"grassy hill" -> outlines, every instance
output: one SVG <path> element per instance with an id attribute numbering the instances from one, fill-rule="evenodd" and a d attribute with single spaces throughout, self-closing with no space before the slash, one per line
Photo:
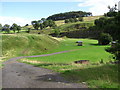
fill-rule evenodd
<path id="1" fill-rule="evenodd" d="M 49 50 L 53 49 L 53 47 L 56 48 L 58 44 L 58 41 L 49 36 L 45 35 L 41 35 L 29 34 L 5 34 L 7 35 L 2 35 L 2 46 L 3 56 L 6 57 L 22 56 L 25 55 L 34 55 L 43 53 L 48 51 Z"/>

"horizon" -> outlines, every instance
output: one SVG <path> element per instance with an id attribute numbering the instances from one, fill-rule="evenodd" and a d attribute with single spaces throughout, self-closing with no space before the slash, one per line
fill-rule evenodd
<path id="1" fill-rule="evenodd" d="M 52 15 L 55 14 L 67 12 L 74 11 L 78 11 L 93 12 L 91 13 L 95 16 L 102 15 L 107 12 L 108 12 L 108 8 L 107 7 L 108 5 L 113 6 L 115 5 L 113 4 L 118 4 L 119 0 L 109 0 L 109 3 L 108 0 L 104 1 L 106 0 L 101 0 L 97 1 L 93 0 L 85 0 L 87 1 L 81 0 L 76 0 L 75 2 L 71 2 L 74 0 L 70 0 L 70 2 L 59 2 L 61 1 L 55 2 L 48 2 L 49 1 L 47 0 L 47 2 L 36 2 L 35 1 L 33 2 L 29 0 L 28 1 L 30 2 L 14 2 L 14 0 L 11 1 L 11 0 L 9 2 L 6 0 L 2 0 L 2 2 L 0 2 L 0 6 L 2 9 L 2 10 L 0 9 L 0 13 L 1 11 L 2 15 L 0 15 L 0 22 L 2 25 L 6 24 L 13 25 L 11 24 L 15 23 L 19 25 L 24 26 L 25 24 L 29 24 L 30 26 L 31 22 L 31 21 L 36 20 L 40 20 L 42 18 L 47 18 L 47 17 Z M 38 1 L 40 0 L 36 0 Z M 102 7 L 104 8 L 101 8 Z"/>

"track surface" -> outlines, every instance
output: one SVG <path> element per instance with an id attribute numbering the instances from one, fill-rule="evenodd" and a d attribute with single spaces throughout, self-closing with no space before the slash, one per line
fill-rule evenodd
<path id="1" fill-rule="evenodd" d="M 2 88 L 87 88 L 87 86 L 83 84 L 75 83 L 71 83 L 67 81 L 57 73 L 52 71 L 52 70 L 45 69 L 43 68 L 37 67 L 23 63 L 18 62 L 17 59 L 19 59 L 27 57 L 39 57 L 52 55 L 57 54 L 69 52 L 74 50 L 69 50 L 71 51 L 65 51 L 49 54 L 40 55 L 32 56 L 26 56 L 13 58 L 5 62 L 4 63 L 5 66 L 4 67 L 2 70 Z"/>

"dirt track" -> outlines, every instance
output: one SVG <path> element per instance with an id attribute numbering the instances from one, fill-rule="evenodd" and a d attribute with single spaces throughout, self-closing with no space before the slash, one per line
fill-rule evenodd
<path id="1" fill-rule="evenodd" d="M 71 83 L 67 81 L 57 73 L 56 73 L 51 70 L 46 69 L 38 67 L 34 67 L 34 66 L 23 63 L 21 63 L 15 60 L 26 57 L 38 57 L 51 55 L 63 53 L 70 52 L 68 51 L 62 51 L 64 52 L 59 52 L 51 54 L 40 55 L 34 56 L 29 56 L 19 57 L 13 58 L 5 62 L 4 63 L 5 66 L 4 67 L 2 70 L 2 87 L 5 88 L 87 88 L 86 85 L 82 84 L 75 83 Z"/>

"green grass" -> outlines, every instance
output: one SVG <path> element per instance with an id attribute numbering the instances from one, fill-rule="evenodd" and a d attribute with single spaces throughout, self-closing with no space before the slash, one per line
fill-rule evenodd
<path id="1" fill-rule="evenodd" d="M 48 52 L 47 51 L 57 47 L 58 45 L 58 41 L 50 37 L 51 36 L 44 35 L 28 34 L 3 34 L 2 37 L 2 43 L 3 57 L 13 57 L 20 56 L 31 55 L 35 55 L 40 54 L 44 52 Z"/>
<path id="2" fill-rule="evenodd" d="M 51 53 L 67 50 L 71 50 L 78 49 L 78 50 L 70 52 L 59 54 L 51 56 L 42 57 L 30 58 L 25 58 L 18 61 L 26 63 L 29 64 L 31 64 L 36 66 L 45 68 L 53 70 L 57 72 L 61 73 L 61 75 L 65 77 L 68 80 L 73 81 L 71 82 L 85 83 L 91 88 L 117 88 L 119 84 L 118 79 L 118 66 L 116 65 L 107 64 L 109 60 L 111 60 L 110 56 L 112 55 L 108 53 L 104 50 L 107 47 L 109 47 L 109 45 L 105 46 L 101 46 L 97 45 L 97 40 L 87 39 L 63 39 L 60 44 L 59 47 L 59 48 L 52 50 L 46 53 L 46 54 Z M 90 60 L 91 63 L 87 64 L 74 64 L 73 61 L 80 60 Z M 85 46 L 77 46 L 75 42 L 77 41 L 83 41 L 83 45 Z M 102 59 L 104 60 L 104 64 L 100 64 L 100 62 L 98 62 Z M 34 62 L 35 61 L 37 62 Z"/>
<path id="3" fill-rule="evenodd" d="M 72 63 L 73 61 L 80 60 L 90 60 L 90 62 L 99 62 L 101 59 L 106 62 L 110 60 L 110 58 L 111 54 L 107 53 L 104 49 L 107 47 L 109 47 L 109 45 L 107 46 L 101 46 L 97 45 L 97 40 L 87 39 L 66 39 L 62 41 L 61 42 L 59 48 L 52 50 L 46 53 L 52 53 L 62 51 L 68 50 L 72 50 L 76 49 L 78 50 L 70 52 L 58 54 L 51 56 L 43 57 L 29 58 L 29 59 L 47 62 L 58 63 Z M 83 46 L 77 46 L 77 43 L 74 43 L 77 41 L 83 41 Z"/>

